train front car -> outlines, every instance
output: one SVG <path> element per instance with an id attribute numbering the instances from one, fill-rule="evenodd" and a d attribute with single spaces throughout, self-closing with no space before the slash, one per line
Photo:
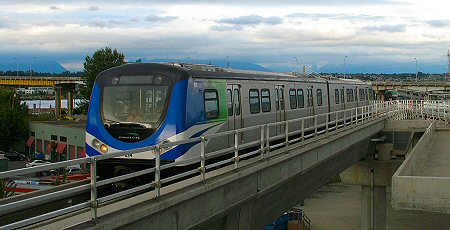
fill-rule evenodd
<path id="1" fill-rule="evenodd" d="M 88 156 L 93 156 L 140 148 L 155 145 L 185 130 L 186 96 L 189 74 L 186 69 L 176 66 L 167 64 L 145 63 L 129 64 L 117 67 L 101 72 L 97 77 L 93 87 L 88 115 L 86 131 L 86 148 Z M 149 167 L 153 164 L 154 153 L 150 152 L 143 152 L 101 162 L 105 165 L 99 165 L 99 175 L 106 177 L 118 174 L 118 170 L 134 171 Z M 165 156 L 163 160 L 173 161 L 178 154 L 174 152 Z"/>

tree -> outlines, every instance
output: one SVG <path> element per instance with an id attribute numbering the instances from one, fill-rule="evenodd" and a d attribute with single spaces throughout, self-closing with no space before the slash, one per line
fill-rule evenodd
<path id="1" fill-rule="evenodd" d="M 26 138 L 28 131 L 28 126 L 26 117 L 27 113 L 27 109 L 22 105 L 20 105 L 20 101 L 15 96 L 15 92 L 11 90 L 0 88 L 0 150 L 9 150 L 15 141 L 19 139 Z"/>
<path id="2" fill-rule="evenodd" d="M 90 98 L 94 82 L 97 75 L 101 72 L 110 68 L 118 66 L 125 64 L 124 54 L 119 52 L 115 48 L 113 51 L 110 47 L 106 47 L 98 50 L 91 56 L 93 57 L 88 56 L 85 58 L 84 67 L 84 78 L 86 83 L 86 87 L 81 92 L 84 99 L 84 102 L 78 105 L 86 110 L 87 110 L 88 106 L 88 102 Z"/>

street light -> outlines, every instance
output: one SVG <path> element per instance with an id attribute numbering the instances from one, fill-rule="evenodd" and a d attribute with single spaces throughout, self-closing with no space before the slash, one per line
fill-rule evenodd
<path id="1" fill-rule="evenodd" d="M 16 74 L 18 78 L 18 65 L 17 58 L 14 57 L 13 59 L 15 63 L 16 61 Z"/>
<path id="2" fill-rule="evenodd" d="M 416 66 L 416 82 L 418 82 L 418 70 L 417 59 L 415 56 L 414 60 L 415 58 Z"/>
<path id="3" fill-rule="evenodd" d="M 33 60 L 37 58 L 36 57 L 32 57 L 32 59 L 30 63 L 30 77 L 32 77 L 32 72 L 33 72 L 32 68 Z"/>
<path id="4" fill-rule="evenodd" d="M 294 56 L 294 58 L 296 61 L 296 71 L 298 74 L 299 70 L 299 67 L 298 60 L 296 56 Z"/>
<path id="5" fill-rule="evenodd" d="M 344 80 L 346 77 L 346 62 L 347 54 L 344 58 Z"/>

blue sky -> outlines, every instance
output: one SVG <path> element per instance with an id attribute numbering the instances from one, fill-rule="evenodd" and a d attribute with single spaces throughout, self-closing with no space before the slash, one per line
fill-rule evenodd
<path id="1" fill-rule="evenodd" d="M 415 56 L 418 60 L 419 70 L 427 72 L 446 72 L 446 53 L 450 46 L 450 2 L 433 0 L 421 1 L 340 0 L 336 1 L 325 0 L 295 1 L 256 0 L 200 1 L 193 0 L 151 1 L 136 0 L 132 1 L 38 1 L 25 0 L 21 1 L 0 1 L 0 62 L 10 62 L 19 60 L 55 60 L 70 70 L 81 70 L 84 57 L 91 54 L 100 47 L 109 46 L 123 52 L 128 60 L 142 58 L 148 60 L 156 58 L 187 59 L 225 59 L 228 55 L 230 60 L 254 62 L 271 69 L 283 71 L 296 70 L 294 56 L 298 58 L 300 65 L 306 65 L 318 69 L 327 67 L 342 73 L 344 57 L 348 56 L 346 60 L 349 72 L 356 72 L 360 69 L 369 69 L 374 72 L 383 72 L 383 68 L 399 66 L 398 72 L 415 72 Z"/>

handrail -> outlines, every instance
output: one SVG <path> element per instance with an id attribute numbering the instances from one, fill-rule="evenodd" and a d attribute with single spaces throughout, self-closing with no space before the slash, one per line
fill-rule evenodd
<path id="1" fill-rule="evenodd" d="M 99 204 L 119 198 L 141 190 L 153 188 L 157 198 L 161 195 L 160 189 L 170 181 L 176 180 L 189 175 L 199 175 L 204 182 L 207 170 L 227 164 L 234 164 L 234 169 L 241 167 L 240 162 L 243 157 L 253 157 L 258 156 L 262 159 L 266 159 L 274 148 L 287 148 L 298 141 L 304 147 L 306 139 L 310 143 L 317 139 L 327 137 L 330 132 L 338 133 L 349 128 L 357 127 L 380 118 L 405 119 L 413 117 L 418 118 L 449 120 L 449 104 L 439 103 L 427 101 L 403 101 L 383 102 L 376 101 L 364 106 L 288 120 L 259 125 L 218 133 L 204 135 L 194 138 L 161 143 L 157 145 L 86 158 L 55 163 L 36 167 L 5 172 L 0 172 L 0 178 L 8 178 L 23 174 L 31 173 L 83 163 L 91 163 L 91 185 L 80 186 L 68 191 L 80 190 L 91 191 L 91 198 L 88 205 L 91 210 L 93 223 L 96 221 Z M 96 164 L 100 161 L 108 159 L 143 152 L 148 152 L 155 155 L 155 167 L 111 178 L 97 182 Z M 146 174 L 154 176 L 153 182 L 101 198 L 97 197 L 97 190 L 99 186 L 144 175 Z M 161 154 L 175 147 L 187 144 L 199 145 L 200 153 L 193 158 L 164 165 L 160 162 Z M 234 138 L 234 145 L 211 152 L 206 152 L 207 141 L 230 136 Z M 161 178 L 161 171 L 176 167 L 181 164 L 199 164 L 200 168 L 169 177 Z M 240 143 L 240 135 L 247 132 L 259 132 L 259 138 L 251 139 L 244 143 Z M 36 219 L 43 220 L 40 218 L 33 218 L 20 221 L 20 225 L 7 225 L 14 227 L 36 223 Z M 205 160 L 227 156 L 232 156 L 211 163 Z M 259 147 L 251 152 L 241 152 L 251 147 Z M 11 210 L 18 206 L 12 202 L 11 206 L 4 206 Z M 51 197 L 57 194 L 48 194 L 44 197 Z M 276 129 L 283 131 L 277 133 Z"/>

